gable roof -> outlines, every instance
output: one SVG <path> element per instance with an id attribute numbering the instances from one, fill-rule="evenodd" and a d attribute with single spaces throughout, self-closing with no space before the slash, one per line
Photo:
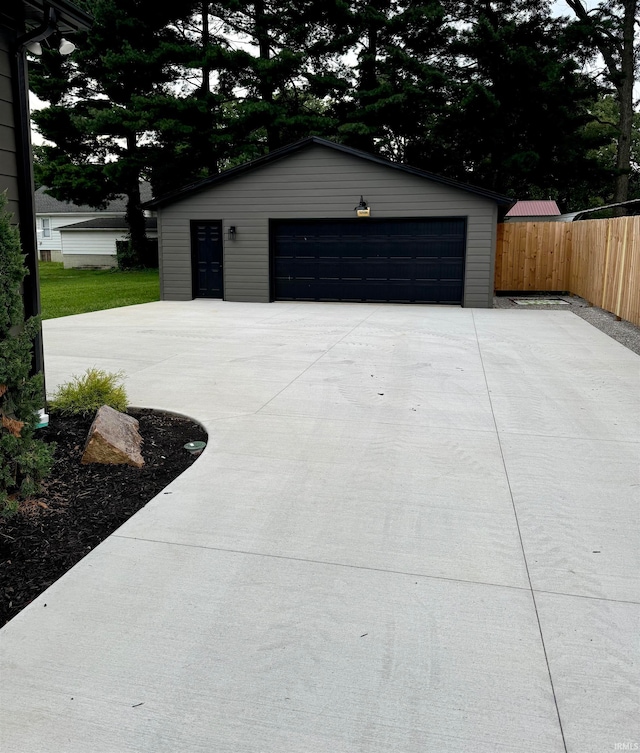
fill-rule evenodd
<path id="1" fill-rule="evenodd" d="M 129 229 L 124 216 L 116 217 L 101 217 L 61 226 L 57 229 L 61 231 L 92 230 L 119 230 L 128 231 Z M 157 217 L 147 218 L 145 220 L 146 230 L 153 230 L 157 229 Z"/>
<path id="2" fill-rule="evenodd" d="M 43 186 L 37 189 L 34 194 L 35 202 L 36 214 L 90 214 L 111 213 L 120 213 L 124 214 L 126 211 L 127 197 L 124 195 L 119 196 L 108 203 L 104 209 L 97 209 L 88 205 L 78 205 L 71 202 L 61 201 L 47 193 L 48 188 Z M 145 182 L 140 183 L 140 190 L 142 201 L 147 202 L 151 200 L 152 195 L 150 183 Z"/>
<path id="3" fill-rule="evenodd" d="M 491 200 L 502 206 L 509 206 L 513 205 L 513 199 L 485 189 L 458 182 L 408 165 L 393 162 L 382 157 L 358 150 L 317 137 L 312 136 L 271 152 L 267 155 L 184 187 L 147 202 L 143 204 L 145 208 L 154 208 L 164 206 L 184 197 L 221 183 L 265 165 L 276 161 L 314 145 L 321 146 L 386 167 L 402 171 L 438 183 L 477 195 Z"/>
<path id="4" fill-rule="evenodd" d="M 552 200 L 520 200 L 507 212 L 506 217 L 540 216 L 558 216 L 561 214 L 556 202 Z"/>

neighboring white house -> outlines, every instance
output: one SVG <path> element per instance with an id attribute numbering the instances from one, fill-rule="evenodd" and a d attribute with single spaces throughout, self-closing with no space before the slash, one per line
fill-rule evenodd
<path id="1" fill-rule="evenodd" d="M 116 240 L 125 240 L 128 232 L 125 221 L 126 197 L 122 196 L 110 202 L 103 211 L 86 205 L 78 205 L 58 200 L 46 193 L 46 187 L 40 187 L 35 193 L 38 251 L 38 255 L 41 260 L 64 262 L 65 268 L 94 266 L 101 267 L 116 266 Z M 157 237 L 155 217 L 147 217 L 147 231 L 149 237 Z M 141 184 L 141 197 L 143 201 L 151 200 L 151 192 L 149 184 Z"/>
<path id="2" fill-rule="evenodd" d="M 127 239 L 128 229 L 123 217 L 99 217 L 72 224 L 60 226 L 58 230 L 61 240 L 62 260 L 65 268 L 82 267 L 116 267 L 116 241 Z M 157 217 L 146 217 L 146 224 L 147 238 L 157 238 Z"/>

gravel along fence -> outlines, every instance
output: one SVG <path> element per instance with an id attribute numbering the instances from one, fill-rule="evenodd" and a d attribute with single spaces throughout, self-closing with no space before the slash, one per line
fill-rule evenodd
<path id="1" fill-rule="evenodd" d="M 580 317 L 635 353 L 640 355 L 640 328 L 627 321 L 617 321 L 616 316 L 600 308 L 591 305 L 585 300 L 577 296 L 561 295 L 554 293 L 546 295 L 503 295 L 494 297 L 494 308 L 505 309 L 509 308 L 545 310 L 564 310 Z"/>

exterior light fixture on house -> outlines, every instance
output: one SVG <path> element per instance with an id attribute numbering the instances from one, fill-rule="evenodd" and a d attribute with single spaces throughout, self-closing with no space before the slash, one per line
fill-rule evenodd
<path id="1" fill-rule="evenodd" d="M 42 56 L 42 45 L 37 41 L 33 41 L 25 44 L 25 49 L 32 54 L 36 56 Z"/>
<path id="2" fill-rule="evenodd" d="M 26 50 L 32 54 L 38 56 L 42 55 L 43 48 L 41 43 L 53 36 L 54 40 L 59 35 L 60 31 L 58 27 L 58 17 L 55 10 L 49 6 L 45 6 L 45 13 L 42 24 L 38 27 L 18 38 L 18 47 Z M 60 37 L 58 49 L 61 55 L 66 56 L 72 53 L 76 48 L 75 44 L 69 41 L 64 38 Z"/>
<path id="3" fill-rule="evenodd" d="M 358 217 L 369 217 L 371 212 L 370 208 L 367 204 L 362 195 L 361 195 L 359 204 L 355 208 L 356 213 Z"/>
<path id="4" fill-rule="evenodd" d="M 61 38 L 59 46 L 59 53 L 64 56 L 70 55 L 76 48 L 76 45 L 65 38 Z M 32 41 L 25 44 L 25 49 L 35 56 L 41 56 L 43 51 L 41 43 L 38 41 Z"/>
<path id="5" fill-rule="evenodd" d="M 228 231 L 228 239 L 231 240 L 235 240 L 236 238 L 236 227 L 234 226 L 229 226 Z"/>
<path id="6" fill-rule="evenodd" d="M 64 56 L 71 54 L 76 48 L 75 44 L 61 37 L 59 48 L 59 53 Z"/>

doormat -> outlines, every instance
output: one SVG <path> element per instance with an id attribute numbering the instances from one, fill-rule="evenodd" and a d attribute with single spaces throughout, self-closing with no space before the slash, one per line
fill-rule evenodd
<path id="1" fill-rule="evenodd" d="M 546 305 L 570 305 L 570 303 L 560 298 L 512 298 L 511 301 L 515 304 L 521 306 Z"/>

